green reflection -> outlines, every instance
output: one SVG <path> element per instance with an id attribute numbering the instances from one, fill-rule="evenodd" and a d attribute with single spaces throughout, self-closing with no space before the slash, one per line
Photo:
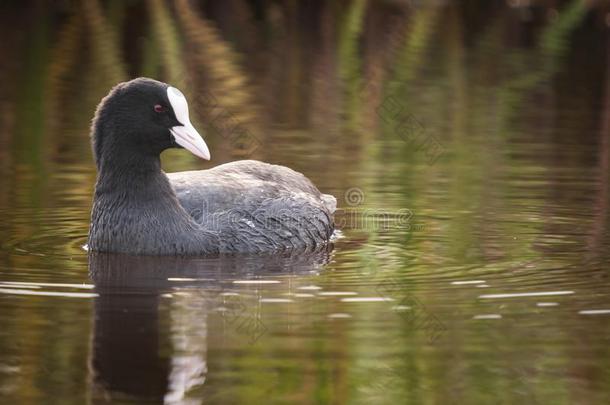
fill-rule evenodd
<path id="1" fill-rule="evenodd" d="M 191 275 L 222 282 L 221 291 L 240 294 L 246 319 L 264 322 L 265 332 L 256 341 L 223 312 L 230 300 L 210 301 L 219 294 L 207 284 L 172 286 L 91 300 L 0 293 L 0 396 L 11 402 L 104 402 L 106 398 L 162 400 L 166 394 L 180 392 L 171 377 L 206 362 L 205 382 L 183 391 L 186 397 L 205 403 L 571 403 L 607 403 L 609 390 L 608 317 L 582 315 L 579 311 L 608 308 L 608 154 L 610 97 L 605 13 L 594 2 L 572 1 L 516 9 L 505 3 L 449 2 L 437 6 L 356 0 L 343 3 L 271 2 L 112 1 L 87 0 L 57 4 L 38 2 L 22 9 L 16 2 L 1 5 L 6 14 L 2 97 L 0 101 L 0 287 L 7 281 L 86 283 L 88 260 L 81 247 L 86 238 L 95 169 L 90 158 L 88 132 L 95 106 L 112 85 L 133 76 L 152 76 L 179 86 L 188 95 L 195 122 L 206 134 L 214 161 L 202 163 L 180 149 L 166 152 L 162 158 L 167 171 L 197 169 L 241 158 L 261 159 L 299 169 L 340 201 L 343 236 L 329 261 L 299 272 L 295 263 L 275 272 L 240 262 L 195 269 Z M 488 293 L 574 291 L 571 295 L 497 299 L 481 298 Z M 262 270 L 279 284 L 238 287 L 232 283 Z M 351 206 L 344 196 L 347 190 L 360 189 L 364 199 Z M 433 160 L 426 146 L 431 139 L 441 144 L 441 154 Z M 413 214 L 405 223 L 397 214 L 406 208 Z M 30 291 L 55 292 L 61 288 L 42 286 Z M 175 267 L 178 277 L 189 272 L 186 264 Z M 122 364 L 128 371 L 120 376 L 113 361 Z M 163 265 L 155 279 L 168 281 Z M 266 303 L 261 298 L 292 300 Z"/>

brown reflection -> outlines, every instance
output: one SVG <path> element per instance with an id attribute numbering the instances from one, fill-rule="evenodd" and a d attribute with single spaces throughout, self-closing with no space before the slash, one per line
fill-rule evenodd
<path id="1" fill-rule="evenodd" d="M 599 373 L 575 371 L 591 382 L 578 398 L 590 398 L 603 380 L 605 318 L 575 316 L 580 309 L 608 308 L 606 271 L 608 265 L 609 101 L 607 4 L 599 1 L 565 0 L 545 2 L 507 1 L 405 1 L 225 2 L 141 0 L 107 2 L 102 0 L 35 2 L 0 2 L 0 53 L 0 222 L 2 278 L 16 280 L 56 278 L 73 282 L 81 276 L 80 248 L 86 238 L 94 171 L 87 132 L 96 103 L 121 78 L 146 75 L 187 87 L 194 113 L 210 143 L 214 160 L 206 164 L 175 150 L 165 168 L 170 171 L 216 165 L 239 156 L 285 164 L 303 172 L 346 207 L 345 190 L 355 187 L 365 192 L 364 204 L 354 209 L 392 211 L 408 207 L 415 215 L 410 230 L 353 229 L 340 243 L 354 249 L 354 255 L 343 255 L 328 282 L 338 288 L 358 287 L 373 295 L 369 270 L 422 278 L 421 297 L 432 307 L 452 306 L 470 320 L 469 300 L 477 294 L 474 288 L 459 296 L 439 293 L 452 279 L 480 273 L 492 281 L 489 289 L 575 289 L 575 299 L 550 310 L 528 302 L 513 335 L 499 333 L 494 340 L 509 350 L 500 356 L 505 363 L 522 363 L 509 353 L 535 353 L 542 346 L 555 347 L 559 361 L 598 364 Z M 92 274 L 98 289 L 90 352 L 90 395 L 100 402 L 125 397 L 159 401 L 182 396 L 184 376 L 194 386 L 205 376 L 204 390 L 230 391 L 233 382 L 215 383 L 209 364 L 235 366 L 218 347 L 225 336 L 207 327 L 216 315 L 205 305 L 189 307 L 191 296 L 164 297 L 174 286 L 167 277 L 202 277 L 220 281 L 190 285 L 204 296 L 215 296 L 230 277 L 288 271 L 300 265 L 277 266 L 270 258 L 236 263 L 227 258 L 182 260 L 149 258 L 92 258 Z M 15 403 L 28 401 L 29 390 L 39 389 L 40 396 L 62 397 L 61 384 L 82 373 L 81 332 L 63 330 L 63 324 L 81 326 L 66 308 L 86 308 L 79 302 L 50 303 L 43 314 L 32 313 L 29 300 L 6 298 L 0 311 L 7 321 L 1 357 L 32 358 L 15 378 Z M 375 377 L 362 362 L 390 331 L 371 308 L 368 319 L 348 329 L 335 322 L 332 337 L 306 323 L 306 337 L 289 350 L 315 360 L 316 365 L 292 364 L 310 389 L 298 388 L 293 375 L 282 368 L 284 397 L 315 395 L 332 403 L 334 386 L 341 386 L 341 399 Z M 438 346 L 424 350 L 441 360 L 452 356 L 460 360 L 449 368 L 424 356 L 403 359 L 418 381 L 400 387 L 386 386 L 371 403 L 378 403 L 397 393 L 419 404 L 415 385 L 445 387 L 451 399 L 466 379 L 471 382 L 460 399 L 471 403 L 482 387 L 506 385 L 508 398 L 516 399 L 511 385 L 489 361 L 497 348 L 472 341 L 473 323 L 458 323 L 446 354 Z M 443 144 L 447 154 L 433 166 L 396 131 L 396 121 L 385 123 L 377 109 L 391 94 Z M 237 115 L 247 130 L 273 124 L 256 137 L 263 145 L 246 157 L 233 150 L 230 115 Z M 276 339 L 249 361 L 284 355 Z M 551 332 L 535 344 L 521 333 L 535 327 Z M 567 384 L 563 376 L 538 385 L 560 392 Z M 182 331 L 191 338 L 183 357 L 174 346 Z M 28 336 L 26 349 L 12 349 L 16 337 Z M 540 391 L 540 402 L 553 402 L 552 392 Z M 396 346 L 417 349 L 413 342 L 403 338 Z M 557 370 L 537 356 L 531 363 Z M 574 330 L 570 340 L 557 341 L 567 329 Z M 585 353 L 578 337 L 588 330 Z M 302 318 L 301 309 L 281 319 Z M 219 109 L 205 108 L 212 95 Z M 262 386 L 239 370 L 236 376 Z M 537 265 L 562 272 L 533 271 Z M 46 381 L 46 387 L 36 387 L 31 381 Z M 345 361 L 331 357 L 336 350 Z M 54 332 L 64 339 L 48 339 Z"/>
<path id="2" fill-rule="evenodd" d="M 89 363 L 90 367 L 90 394 L 94 403 L 111 402 L 118 399 L 134 399 L 173 402 L 181 401 L 193 391 L 204 387 L 208 374 L 207 343 L 216 331 L 207 329 L 208 312 L 214 309 L 215 299 L 221 294 L 225 282 L 230 279 L 287 274 L 309 274 L 329 262 L 330 247 L 313 253 L 297 255 L 293 254 L 269 256 L 224 256 L 206 258 L 157 257 L 91 253 L 89 257 L 89 272 L 99 296 L 95 299 L 92 338 Z M 206 298 L 193 300 L 187 296 L 178 294 L 168 299 L 162 295 L 173 291 L 177 279 L 188 280 L 179 287 L 195 288 Z"/>
<path id="3" fill-rule="evenodd" d="M 600 119 L 598 163 L 598 169 L 597 180 L 598 190 L 596 194 L 594 208 L 595 218 L 589 239 L 590 258 L 594 258 L 600 255 L 601 252 L 607 252 L 607 250 L 603 245 L 603 238 L 608 228 L 608 209 L 610 174 L 610 67 L 610 35 L 608 35 L 608 39 L 606 47 L 606 59 L 605 86 L 602 112 L 600 115 Z"/>

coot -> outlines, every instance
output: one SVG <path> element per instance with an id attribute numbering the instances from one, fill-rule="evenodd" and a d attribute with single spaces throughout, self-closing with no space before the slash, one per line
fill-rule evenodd
<path id="1" fill-rule="evenodd" d="M 286 167 L 250 160 L 228 163 L 210 169 L 166 174 L 161 168 L 160 153 L 169 148 L 181 147 L 204 159 L 211 159 L 208 147 L 190 122 L 187 100 L 179 90 L 164 83 L 149 78 L 139 78 L 116 85 L 99 104 L 92 125 L 92 146 L 98 173 L 95 189 L 88 243 L 89 249 L 94 251 L 157 255 L 199 255 L 236 252 L 271 252 L 292 249 L 309 249 L 328 242 L 333 232 L 333 215 L 337 202 L 333 196 L 323 194 L 303 175 Z"/>

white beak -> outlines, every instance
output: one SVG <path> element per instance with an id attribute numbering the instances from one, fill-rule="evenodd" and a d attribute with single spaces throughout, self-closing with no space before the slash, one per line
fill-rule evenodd
<path id="1" fill-rule="evenodd" d="M 196 129 L 192 125 L 189 118 L 188 105 L 187 101 L 181 91 L 173 87 L 168 87 L 167 92 L 168 98 L 173 109 L 175 115 L 177 119 L 182 125 L 169 128 L 177 144 L 185 148 L 195 155 L 206 160 L 210 160 L 210 153 L 206 144 Z"/>
<path id="2" fill-rule="evenodd" d="M 206 144 L 195 128 L 189 123 L 182 126 L 176 126 L 171 128 L 170 130 L 175 139 L 176 143 L 188 150 L 195 155 L 206 160 L 210 160 L 210 153 Z"/>

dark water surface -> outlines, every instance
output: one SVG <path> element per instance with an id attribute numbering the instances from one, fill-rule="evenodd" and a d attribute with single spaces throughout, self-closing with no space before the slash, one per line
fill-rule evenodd
<path id="1" fill-rule="evenodd" d="M 34 2 L 25 8 L 12 1 L 2 6 L 0 135 L 0 403 L 103 403 L 107 402 L 388 404 L 457 403 L 610 404 L 610 239 L 609 235 L 610 49 L 607 9 L 582 1 L 557 1 L 558 8 L 510 8 L 520 2 L 432 2 L 439 6 L 414 8 L 394 2 L 252 6 L 238 1 L 194 7 L 190 2 L 109 2 L 104 7 L 92 0 L 51 7 Z M 336 220 L 342 231 L 331 249 L 300 255 L 194 258 L 162 258 L 91 255 L 84 251 L 95 172 L 89 149 L 88 126 L 97 102 L 115 82 L 142 74 L 174 83 L 188 94 L 195 123 L 206 135 L 213 161 L 203 162 L 178 149 L 163 155 L 165 171 L 205 168 L 243 157 L 288 165 L 306 174 L 324 192 L 336 195 L 340 208 Z"/>

